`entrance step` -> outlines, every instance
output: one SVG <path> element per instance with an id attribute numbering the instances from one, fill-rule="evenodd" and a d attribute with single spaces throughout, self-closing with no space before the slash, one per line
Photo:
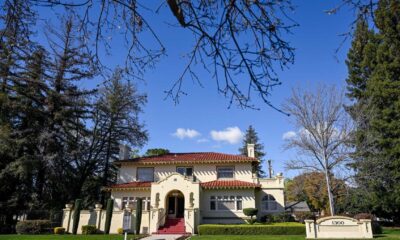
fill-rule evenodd
<path id="1" fill-rule="evenodd" d="M 159 234 L 186 234 L 185 227 L 185 223 L 184 218 L 167 218 L 165 223 L 164 226 L 160 227 L 157 232 Z"/>

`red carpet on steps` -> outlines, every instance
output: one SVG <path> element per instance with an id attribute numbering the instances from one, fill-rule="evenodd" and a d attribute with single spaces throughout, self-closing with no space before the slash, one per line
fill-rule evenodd
<path id="1" fill-rule="evenodd" d="M 177 218 L 173 219 L 167 218 L 165 223 L 164 226 L 160 227 L 158 231 L 156 232 L 159 234 L 184 234 L 186 233 L 185 228 L 185 223 L 184 218 Z"/>

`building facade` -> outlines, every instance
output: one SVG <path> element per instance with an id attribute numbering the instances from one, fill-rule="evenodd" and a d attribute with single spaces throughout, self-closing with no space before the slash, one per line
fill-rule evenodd
<path id="1" fill-rule="evenodd" d="M 193 153 L 172 153 L 156 156 L 127 159 L 128 151 L 122 147 L 120 154 L 120 160 L 115 163 L 119 167 L 117 184 L 107 187 L 106 190 L 111 192 L 111 197 L 114 201 L 114 214 L 125 216 L 124 212 L 134 213 L 137 199 L 141 198 L 143 203 L 141 227 L 140 231 L 144 233 L 195 233 L 199 224 L 214 223 L 243 223 L 247 218 L 243 212 L 243 208 L 258 208 L 258 217 L 284 211 L 284 180 L 281 174 L 271 178 L 258 178 L 254 170 L 254 166 L 260 163 L 254 156 L 254 145 L 248 144 L 249 156 L 235 155 L 220 153 L 203 152 Z M 113 218 L 111 231 L 115 232 L 117 228 L 124 227 L 124 218 Z"/>

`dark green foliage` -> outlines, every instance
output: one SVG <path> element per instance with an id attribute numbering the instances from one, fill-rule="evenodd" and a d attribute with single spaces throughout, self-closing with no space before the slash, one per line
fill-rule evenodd
<path id="1" fill-rule="evenodd" d="M 268 216 L 269 222 L 274 223 L 290 222 L 294 222 L 295 220 L 293 216 L 289 213 L 280 213 L 276 214 L 272 214 Z"/>
<path id="2" fill-rule="evenodd" d="M 80 199 L 76 199 L 74 206 L 73 215 L 72 220 L 73 218 L 72 234 L 77 234 L 78 227 L 80 218 L 80 213 L 82 206 L 82 200 Z"/>
<path id="3" fill-rule="evenodd" d="M 136 234 L 140 234 L 140 230 L 142 215 L 142 198 L 138 198 L 137 200 L 136 211 L 136 215 L 135 228 L 135 232 Z"/>
<path id="4" fill-rule="evenodd" d="M 375 221 L 372 221 L 372 230 L 373 234 L 381 234 L 383 233 L 383 229 L 379 222 Z"/>
<path id="5" fill-rule="evenodd" d="M 258 209 L 256 208 L 245 208 L 244 207 L 243 212 L 246 216 L 254 217 L 253 216 L 257 215 L 258 211 Z"/>
<path id="6" fill-rule="evenodd" d="M 167 149 L 159 148 L 155 148 L 151 149 L 148 149 L 145 154 L 145 156 L 154 156 L 166 154 L 170 153 L 171 152 Z"/>
<path id="7" fill-rule="evenodd" d="M 400 2 L 396 0 L 380 0 L 375 11 L 374 31 L 370 30 L 366 21 L 359 21 L 351 49 L 349 52 L 347 64 L 349 69 L 348 85 L 349 95 L 354 104 L 349 107 L 349 112 L 354 120 L 357 128 L 354 134 L 353 144 L 355 149 L 353 166 L 355 170 L 357 183 L 368 201 L 364 209 L 368 209 L 378 216 L 389 218 L 393 218 L 396 222 L 400 222 L 400 198 L 398 197 L 400 189 L 400 89 L 400 36 L 399 32 L 400 26 Z"/>
<path id="8" fill-rule="evenodd" d="M 245 208 L 244 207 L 243 212 L 246 216 L 250 216 L 251 219 L 249 220 L 248 221 L 249 224 L 253 224 L 255 221 L 256 220 L 252 218 L 257 215 L 258 211 L 258 209 L 256 208 Z"/>
<path id="9" fill-rule="evenodd" d="M 29 1 L 12 0 L 1 2 L 0 15 L 0 23 L 9 18 L 9 24 L 0 25 L 1 38 L 0 45 L 0 200 L 0 216 L 6 220 L 4 226 L 11 226 L 15 224 L 14 215 L 25 214 L 31 210 L 48 211 L 61 210 L 66 202 L 79 198 L 83 201 L 83 205 L 92 205 L 106 198 L 108 193 L 102 193 L 101 188 L 115 180 L 115 167 L 110 163 L 117 158 L 119 142 L 124 142 L 133 147 L 141 147 L 147 140 L 147 133 L 139 120 L 139 115 L 146 100 L 146 96 L 138 93 L 134 85 L 128 81 L 127 77 L 120 68 L 98 89 L 81 88 L 85 83 L 93 80 L 99 72 L 94 67 L 94 56 L 84 46 L 84 33 L 78 30 L 74 14 L 60 17 L 61 27 L 48 26 L 47 38 L 48 42 L 41 45 L 31 41 L 32 37 L 30 27 L 34 25 L 34 16 L 29 7 Z M 11 12 L 5 9 L 12 9 L 10 5 L 19 6 Z M 0 232 L 7 228 L 0 226 Z"/>
<path id="10" fill-rule="evenodd" d="M 19 234 L 37 234 L 50 233 L 51 231 L 51 225 L 50 221 L 46 220 L 24 220 L 26 221 L 21 221 L 17 223 L 16 228 L 16 232 Z"/>
<path id="11" fill-rule="evenodd" d="M 111 163 L 119 151 L 119 143 L 125 142 L 134 147 L 141 147 L 147 140 L 147 133 L 144 129 L 144 125 L 140 123 L 137 115 L 143 111 L 142 106 L 146 103 L 147 99 L 146 95 L 139 94 L 135 86 L 129 81 L 124 83 L 125 75 L 123 69 L 117 68 L 107 83 L 100 90 L 94 106 L 94 113 L 93 120 L 96 127 L 93 132 L 94 136 L 91 140 L 95 143 L 99 140 L 103 146 L 93 152 L 94 155 L 98 150 L 102 153 L 103 159 L 103 164 L 101 180 L 101 186 L 109 185 L 115 177 L 116 172 L 114 167 Z M 102 197 L 101 201 L 104 205 L 104 199 L 106 199 L 105 192 L 101 192 Z M 93 158 L 91 161 L 95 162 Z M 98 189 L 102 186 L 96 187 Z"/>
<path id="12" fill-rule="evenodd" d="M 114 201 L 113 199 L 109 199 L 107 200 L 106 213 L 105 227 L 104 232 L 105 234 L 109 234 L 110 230 L 111 223 L 113 210 Z"/>
<path id="13" fill-rule="evenodd" d="M 85 225 L 81 226 L 81 228 L 82 234 L 87 235 L 95 234 L 97 233 L 97 229 L 95 225 Z"/>
<path id="14" fill-rule="evenodd" d="M 304 224 L 305 220 L 310 220 L 315 219 L 315 217 L 313 213 L 309 212 L 297 212 L 295 213 L 296 219 L 292 219 L 297 221 Z"/>
<path id="15" fill-rule="evenodd" d="M 305 226 L 301 224 L 291 225 L 256 225 L 258 224 L 252 225 L 217 225 L 208 224 L 204 225 L 201 225 L 197 228 L 200 235 L 305 235 Z"/>
<path id="16" fill-rule="evenodd" d="M 248 129 L 246 131 L 245 135 L 243 139 L 243 144 L 241 148 L 239 148 L 239 152 L 243 155 L 247 156 L 248 155 L 247 148 L 247 144 L 255 144 L 254 149 L 255 157 L 261 161 L 257 164 L 253 166 L 253 171 L 260 177 L 264 177 L 265 173 L 262 169 L 262 163 L 264 162 L 263 157 L 265 156 L 264 147 L 262 143 L 260 143 L 257 133 L 251 124 Z"/>

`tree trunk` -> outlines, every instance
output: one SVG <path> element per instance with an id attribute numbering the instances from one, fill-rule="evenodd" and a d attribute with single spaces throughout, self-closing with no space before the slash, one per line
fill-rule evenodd
<path id="1" fill-rule="evenodd" d="M 329 173 L 329 171 L 326 167 L 325 173 L 327 188 L 329 203 L 330 210 L 331 216 L 334 216 L 335 214 L 334 204 L 333 195 L 331 189 Z"/>

